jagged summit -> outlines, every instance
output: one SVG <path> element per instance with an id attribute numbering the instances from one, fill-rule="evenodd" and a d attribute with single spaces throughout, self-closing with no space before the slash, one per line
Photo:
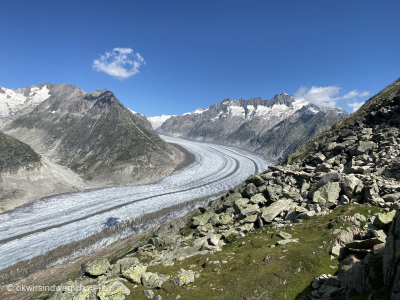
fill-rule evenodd
<path id="1" fill-rule="evenodd" d="M 344 109 L 319 106 L 309 103 L 303 99 L 297 99 L 292 95 L 281 93 L 276 95 L 270 100 L 265 100 L 260 97 L 252 98 L 248 100 L 240 99 L 232 100 L 228 98 L 205 109 L 198 109 L 194 112 L 166 119 L 157 131 L 163 134 L 197 140 L 227 144 L 260 152 L 271 158 L 277 158 L 286 155 L 315 134 L 325 129 L 335 122 L 348 115 Z"/>

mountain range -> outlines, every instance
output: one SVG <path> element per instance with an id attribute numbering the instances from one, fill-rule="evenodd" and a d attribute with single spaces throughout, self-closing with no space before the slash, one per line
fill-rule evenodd
<path id="1" fill-rule="evenodd" d="M 163 124 L 157 128 L 157 133 L 194 140 L 210 142 L 228 145 L 255 151 L 263 154 L 269 158 L 278 159 L 288 154 L 316 134 L 326 129 L 333 124 L 348 115 L 344 109 L 316 105 L 308 102 L 301 98 L 299 99 L 285 93 L 275 95 L 271 100 L 264 100 L 260 98 L 252 98 L 248 100 L 239 99 L 235 100 L 226 99 L 205 109 L 200 108 L 193 112 L 184 114 L 180 116 L 171 116 L 165 120 Z"/>
<path id="2" fill-rule="evenodd" d="M 184 153 L 161 139 L 144 116 L 134 113 L 123 105 L 110 91 L 100 90 L 88 93 L 72 85 L 60 84 L 42 84 L 24 89 L 10 89 L 0 88 L 0 122 L 3 140 L 7 139 L 19 151 L 10 153 L 10 147 L 3 147 L 0 165 L 4 165 L 11 155 L 19 162 L 10 172 L 15 176 L 14 184 L 9 183 L 9 174 L 5 176 L 0 187 L 3 200 L 2 206 L 5 207 L 4 201 L 11 195 L 19 194 L 18 199 L 23 202 L 36 197 L 91 188 L 152 182 L 170 174 L 184 158 Z M 42 179 L 46 181 L 47 189 L 40 184 Z M 26 160 L 17 158 L 19 155 L 30 158 Z M 36 173 L 32 173 L 32 164 L 34 164 Z M 27 184 L 36 189 L 27 188 Z M 64 175 L 56 177 L 55 173 Z M 44 164 L 47 168 L 43 169 Z"/>

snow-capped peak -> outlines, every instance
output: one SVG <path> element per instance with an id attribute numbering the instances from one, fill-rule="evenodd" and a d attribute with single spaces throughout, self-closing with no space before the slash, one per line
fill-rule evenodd
<path id="1" fill-rule="evenodd" d="M 192 112 L 184 113 L 183 115 L 198 114 L 200 114 L 209 110 L 209 108 L 204 109 L 200 108 L 197 108 L 196 110 Z"/>
<path id="2" fill-rule="evenodd" d="M 9 89 L 0 87 L 0 118 L 9 117 L 18 111 L 32 105 L 37 105 L 45 100 L 50 97 L 50 91 L 46 85 L 42 85 L 38 86 L 33 86 L 26 89 Z"/>

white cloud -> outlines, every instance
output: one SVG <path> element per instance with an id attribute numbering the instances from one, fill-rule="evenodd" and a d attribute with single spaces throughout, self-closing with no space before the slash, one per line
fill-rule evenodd
<path id="1" fill-rule="evenodd" d="M 359 109 L 365 102 L 361 102 L 355 101 L 352 103 L 348 103 L 348 106 L 351 107 L 352 107 L 353 111 L 352 111 L 353 113 Z"/>
<path id="2" fill-rule="evenodd" d="M 295 94 L 295 98 L 301 99 L 301 98 L 308 102 L 313 104 L 327 106 L 332 107 L 336 106 L 337 100 L 337 96 L 341 88 L 337 86 L 317 87 L 314 86 L 309 89 L 305 87 L 301 87 Z"/>
<path id="3" fill-rule="evenodd" d="M 312 86 L 310 89 L 303 86 L 295 93 L 295 99 L 302 99 L 308 102 L 313 104 L 331 107 L 336 107 L 338 101 L 348 99 L 354 99 L 354 103 L 358 103 L 355 98 L 361 98 L 369 95 L 370 93 L 366 91 L 362 92 L 355 90 L 353 90 L 343 95 L 340 95 L 341 88 L 338 86 L 332 86 L 320 87 Z"/>
<path id="4" fill-rule="evenodd" d="M 139 73 L 139 69 L 141 65 L 145 65 L 146 63 L 143 57 L 139 53 L 135 52 L 130 48 L 115 48 L 110 52 L 106 52 L 105 54 L 101 55 L 99 59 L 94 60 L 92 66 L 95 71 L 103 72 L 111 76 L 121 80 L 132 76 Z"/>

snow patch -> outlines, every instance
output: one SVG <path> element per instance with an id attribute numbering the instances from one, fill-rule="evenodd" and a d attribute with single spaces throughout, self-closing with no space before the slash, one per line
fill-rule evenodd
<path id="1" fill-rule="evenodd" d="M 30 88 L 28 97 L 24 95 L 25 89 L 13 89 L 1 88 L 4 93 L 0 93 L 0 118 L 9 117 L 17 112 L 17 111 L 22 110 L 32 105 L 37 105 L 45 100 L 50 97 L 49 89 L 45 86 L 41 87 L 34 86 Z"/>

